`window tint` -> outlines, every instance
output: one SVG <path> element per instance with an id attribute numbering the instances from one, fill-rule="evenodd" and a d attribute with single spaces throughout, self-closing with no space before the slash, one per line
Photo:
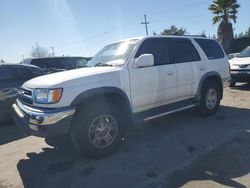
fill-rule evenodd
<path id="1" fill-rule="evenodd" d="M 30 70 L 34 76 L 39 76 L 43 75 L 43 72 L 39 69 L 33 68 L 35 69 L 30 69 Z"/>
<path id="2" fill-rule="evenodd" d="M 34 75 L 30 70 L 26 69 L 16 68 L 15 71 L 15 78 L 21 81 L 25 81 L 33 78 L 34 76 Z"/>
<path id="3" fill-rule="evenodd" d="M 0 67 L 0 80 L 10 79 L 13 78 L 13 70 L 12 72 L 11 68 L 4 67 Z"/>
<path id="4" fill-rule="evenodd" d="M 195 40 L 200 46 L 202 48 L 208 59 L 212 60 L 213 59 L 217 59 L 224 58 L 225 56 L 223 51 L 219 44 L 214 40 L 202 39 L 195 39 Z"/>
<path id="5" fill-rule="evenodd" d="M 143 54 L 152 54 L 154 57 L 154 61 L 156 66 L 158 65 L 162 65 L 169 64 L 170 62 L 169 46 L 167 41 L 162 39 L 148 39 L 144 41 L 140 47 L 136 55 L 136 58 Z"/>
<path id="6" fill-rule="evenodd" d="M 242 51 L 240 53 L 238 57 L 243 57 L 241 58 L 246 57 L 250 57 L 250 46 L 249 46 Z"/>
<path id="7" fill-rule="evenodd" d="M 63 62 L 62 64 L 61 58 L 42 58 L 40 59 L 33 59 L 31 62 L 32 65 L 35 65 L 41 68 L 53 68 L 64 69 Z"/>
<path id="8" fill-rule="evenodd" d="M 41 68 L 51 68 L 64 69 L 68 70 L 77 68 L 86 66 L 87 62 L 88 61 L 83 58 L 73 57 L 68 58 L 67 57 L 63 58 L 47 58 L 37 59 L 33 59 L 31 63 L 33 65 L 35 65 Z"/>
<path id="9" fill-rule="evenodd" d="M 201 60 L 199 55 L 197 51 L 191 42 L 187 41 L 173 41 L 171 44 L 172 49 L 173 47 L 174 58 L 174 62 L 177 63 L 190 62 L 195 61 L 199 61 Z"/>
<path id="10" fill-rule="evenodd" d="M 86 67 L 88 62 L 87 60 L 83 58 L 78 58 L 80 59 L 76 59 L 76 68 Z"/>
<path id="11" fill-rule="evenodd" d="M 74 58 L 65 58 L 61 60 L 63 61 L 62 62 L 60 66 L 61 69 L 67 69 L 65 70 L 75 69 L 76 65 L 76 59 Z"/>

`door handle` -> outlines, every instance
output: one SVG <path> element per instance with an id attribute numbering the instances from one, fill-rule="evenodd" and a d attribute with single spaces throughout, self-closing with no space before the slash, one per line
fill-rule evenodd
<path id="1" fill-rule="evenodd" d="M 204 67 L 200 67 L 200 71 L 205 71 L 205 68 Z"/>
<path id="2" fill-rule="evenodd" d="M 167 75 L 170 76 L 174 75 L 174 72 L 170 71 L 167 71 Z"/>

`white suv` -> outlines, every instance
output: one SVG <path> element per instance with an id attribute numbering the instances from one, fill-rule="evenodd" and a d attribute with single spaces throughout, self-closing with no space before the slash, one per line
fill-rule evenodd
<path id="1" fill-rule="evenodd" d="M 154 36 L 129 39 L 110 44 L 103 48 L 89 63 L 89 67 L 57 73 L 39 77 L 26 82 L 20 89 L 20 95 L 13 107 L 13 116 L 16 122 L 27 135 L 34 135 L 44 137 L 48 137 L 66 134 L 70 136 L 77 150 L 86 154 L 91 157 L 103 157 L 113 152 L 117 147 L 122 139 L 125 128 L 136 119 L 147 121 L 179 111 L 197 107 L 202 115 L 211 115 L 216 112 L 223 96 L 223 86 L 227 86 L 230 81 L 229 63 L 224 52 L 218 43 L 214 40 L 204 38 L 184 37 Z"/>

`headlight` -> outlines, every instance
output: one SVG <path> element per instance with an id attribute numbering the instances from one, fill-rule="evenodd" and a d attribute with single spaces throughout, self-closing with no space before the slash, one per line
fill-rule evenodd
<path id="1" fill-rule="evenodd" d="M 34 101 L 35 103 L 46 104 L 51 104 L 59 102 L 61 98 L 63 89 L 61 88 L 57 88 L 59 89 L 35 89 L 34 92 Z"/>

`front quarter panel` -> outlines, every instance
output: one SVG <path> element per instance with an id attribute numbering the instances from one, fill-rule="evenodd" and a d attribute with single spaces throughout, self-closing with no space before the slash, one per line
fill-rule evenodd
<path id="1" fill-rule="evenodd" d="M 126 69 L 125 69 L 121 67 L 113 71 L 98 74 L 85 77 L 72 80 L 63 83 L 55 87 L 59 88 L 62 87 L 63 89 L 63 94 L 61 99 L 59 103 L 47 105 L 37 104 L 40 106 L 38 107 L 53 108 L 57 108 L 70 106 L 73 102 L 81 93 L 89 91 L 95 89 L 109 87 L 117 88 L 121 90 L 128 96 L 129 96 L 128 74 L 127 73 Z"/>

